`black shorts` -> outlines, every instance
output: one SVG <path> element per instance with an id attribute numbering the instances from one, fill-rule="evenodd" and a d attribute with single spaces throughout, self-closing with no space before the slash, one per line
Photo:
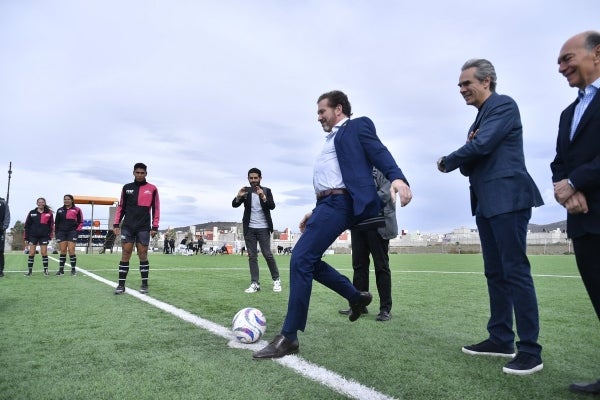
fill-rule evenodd
<path id="1" fill-rule="evenodd" d="M 150 240 L 150 231 L 141 231 L 135 232 L 131 231 L 126 228 L 121 228 L 121 243 L 138 243 L 145 246 L 149 246 Z"/>
<path id="2" fill-rule="evenodd" d="M 48 245 L 50 240 L 50 237 L 48 236 L 38 236 L 40 237 L 32 236 L 34 237 L 29 237 L 28 240 L 29 244 L 34 245 Z"/>
<path id="3" fill-rule="evenodd" d="M 59 243 L 64 241 L 71 242 L 77 242 L 77 240 L 79 232 L 76 230 L 73 230 L 69 231 L 56 231 L 56 241 Z"/>

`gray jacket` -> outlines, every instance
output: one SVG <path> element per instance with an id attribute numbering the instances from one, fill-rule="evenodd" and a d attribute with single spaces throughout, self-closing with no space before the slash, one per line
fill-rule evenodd
<path id="1" fill-rule="evenodd" d="M 382 238 L 387 240 L 395 238 L 398 234 L 398 226 L 396 218 L 396 204 L 392 200 L 390 192 L 391 184 L 378 169 L 374 168 L 373 171 L 373 175 L 378 195 L 384 204 L 383 212 L 385 220 L 385 227 L 378 228 L 378 232 Z"/>

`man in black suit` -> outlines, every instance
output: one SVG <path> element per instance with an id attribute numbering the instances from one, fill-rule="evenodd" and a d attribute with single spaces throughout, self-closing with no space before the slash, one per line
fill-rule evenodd
<path id="1" fill-rule="evenodd" d="M 551 164 L 555 199 L 567 209 L 567 234 L 572 239 L 577 265 L 581 276 L 598 318 L 600 318 L 600 259 L 597 252 L 600 247 L 600 96 L 600 32 L 586 31 L 568 39 L 562 47 L 558 58 L 559 72 L 566 77 L 570 87 L 579 88 L 578 98 L 563 111 L 560 117 L 555 158 Z M 600 380 L 592 383 L 573 384 L 568 388 L 575 393 L 600 395 Z"/>
<path id="2" fill-rule="evenodd" d="M 389 265 L 389 240 L 398 236 L 398 226 L 396 216 L 396 205 L 391 196 L 390 190 L 391 184 L 380 171 L 374 168 L 373 175 L 378 195 L 384 204 L 383 212 L 384 226 L 374 229 L 365 229 L 351 228 L 351 234 L 353 277 L 353 285 L 360 291 L 369 291 L 369 273 L 370 257 L 373 258 L 376 282 L 380 302 L 379 307 L 380 311 L 375 321 L 387 321 L 391 320 L 392 297 L 391 290 L 392 286 L 391 273 Z M 339 310 L 339 314 L 350 315 L 352 309 Z M 366 314 L 368 311 L 365 305 L 362 313 Z"/>

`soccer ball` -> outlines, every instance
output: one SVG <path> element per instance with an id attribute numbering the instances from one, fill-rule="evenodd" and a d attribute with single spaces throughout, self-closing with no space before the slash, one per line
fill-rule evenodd
<path id="1" fill-rule="evenodd" d="M 259 340 L 266 331 L 266 319 L 262 312 L 258 309 L 249 307 L 250 308 L 245 308 L 237 312 L 232 321 L 232 330 L 237 340 L 243 343 L 253 343 Z"/>

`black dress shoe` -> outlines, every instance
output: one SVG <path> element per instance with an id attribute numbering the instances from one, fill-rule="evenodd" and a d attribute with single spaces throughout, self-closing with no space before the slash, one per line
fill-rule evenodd
<path id="1" fill-rule="evenodd" d="M 299 344 L 298 340 L 292 341 L 279 334 L 264 348 L 252 354 L 254 359 L 264 359 L 279 358 L 283 357 L 287 355 L 298 353 L 299 349 Z"/>
<path id="2" fill-rule="evenodd" d="M 350 314 L 352 310 L 350 309 L 341 309 L 343 310 L 339 310 L 339 313 L 343 315 L 348 315 Z M 367 307 L 365 307 L 361 310 L 361 314 L 368 314 L 368 311 Z"/>
<path id="3" fill-rule="evenodd" d="M 372 299 L 372 295 L 368 292 L 360 292 L 359 298 L 357 302 L 351 305 L 351 311 L 348 316 L 350 321 L 353 322 L 357 320 L 361 315 L 364 308 L 371 303 Z"/>
<path id="4" fill-rule="evenodd" d="M 569 391 L 576 393 L 581 394 L 600 395 L 600 380 L 592 383 L 574 383 L 569 386 Z"/>
<path id="5" fill-rule="evenodd" d="M 391 318 L 391 314 L 388 312 L 386 311 L 382 311 L 377 315 L 376 320 L 377 321 L 389 321 Z"/>

